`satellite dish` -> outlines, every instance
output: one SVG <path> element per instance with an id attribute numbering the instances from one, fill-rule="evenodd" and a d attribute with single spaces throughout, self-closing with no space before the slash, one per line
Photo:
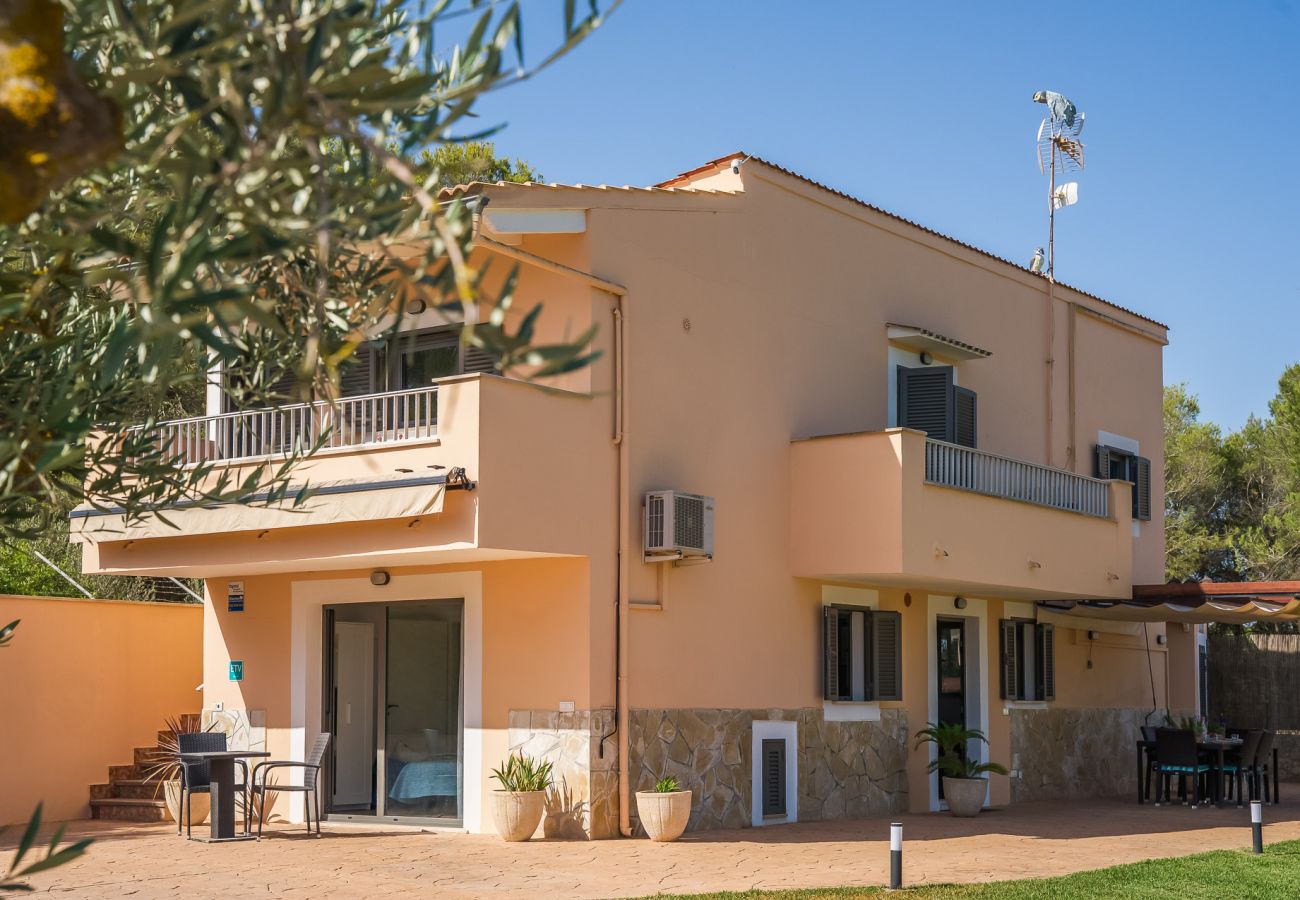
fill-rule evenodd
<path id="1" fill-rule="evenodd" d="M 1053 209 L 1059 209 L 1063 207 L 1074 205 L 1078 202 L 1078 182 L 1070 182 L 1056 187 L 1052 196 Z"/>

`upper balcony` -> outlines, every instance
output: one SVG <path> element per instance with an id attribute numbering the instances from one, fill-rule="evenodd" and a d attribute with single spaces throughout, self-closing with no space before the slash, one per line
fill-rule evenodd
<path id="1" fill-rule="evenodd" d="M 1131 488 L 1127 482 L 1106 481 L 927 438 L 923 432 L 892 428 L 885 432 L 839 435 L 794 442 L 791 449 L 791 560 L 795 575 L 1016 599 L 1119 598 L 1131 596 L 1132 569 Z"/>
<path id="2" fill-rule="evenodd" d="M 82 543 L 85 571 L 206 576 L 460 562 L 537 555 L 580 555 L 590 552 L 592 525 L 611 505 L 603 493 L 613 491 L 612 454 L 608 452 L 608 421 L 590 396 L 494 376 L 460 374 L 418 389 L 346 398 L 334 403 L 299 404 L 164 422 L 156 427 L 157 440 L 186 465 L 211 465 L 213 480 L 226 473 L 238 485 L 261 465 L 273 468 L 298 449 L 318 448 L 292 469 L 290 495 L 282 501 L 255 494 L 239 503 L 179 503 L 128 521 L 118 512 L 80 508 L 72 514 L 72 540 Z M 599 478 L 602 465 L 611 467 L 610 478 Z"/>

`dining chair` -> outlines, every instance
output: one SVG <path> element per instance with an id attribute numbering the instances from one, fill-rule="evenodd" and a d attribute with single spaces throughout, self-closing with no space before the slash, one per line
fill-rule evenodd
<path id="1" fill-rule="evenodd" d="M 308 833 L 312 833 L 311 824 L 314 810 L 316 825 L 315 835 L 319 838 L 321 831 L 319 786 L 321 769 L 330 738 L 329 732 L 318 736 L 306 761 L 271 760 L 259 763 L 254 767 L 251 785 L 252 796 L 260 798 L 258 821 L 258 838 L 261 838 L 265 815 L 266 797 L 268 793 L 303 793 L 305 815 Z M 304 770 L 302 785 L 268 783 L 267 776 L 271 771 L 284 768 L 300 768 Z M 261 775 L 260 783 L 258 777 L 259 771 Z"/>
<path id="2" fill-rule="evenodd" d="M 1227 797 L 1231 798 L 1235 782 L 1237 807 L 1243 806 L 1243 780 L 1249 781 L 1251 788 L 1251 799 L 1255 799 L 1256 789 L 1253 778 L 1247 779 L 1246 774 L 1254 765 L 1259 744 L 1263 733 L 1256 728 L 1239 734 L 1242 740 L 1242 746 L 1232 751 L 1226 757 L 1221 775 L 1226 778 Z"/>
<path id="3" fill-rule="evenodd" d="M 1192 787 L 1192 809 L 1198 808 L 1202 795 L 1202 779 L 1212 770 L 1209 765 L 1201 762 L 1200 755 L 1195 736 L 1191 731 L 1163 728 L 1158 728 L 1156 732 L 1157 769 L 1161 777 L 1158 789 L 1162 789 L 1163 798 L 1166 803 L 1170 801 L 1170 776 L 1178 775 L 1180 795 L 1184 793 L 1185 779 L 1191 775 Z M 1161 805 L 1159 796 L 1155 805 Z"/>
<path id="4" fill-rule="evenodd" d="M 1250 768 L 1255 783 L 1252 788 L 1252 799 L 1262 799 L 1266 803 L 1278 803 L 1281 799 L 1276 796 L 1276 792 L 1271 790 L 1272 754 L 1275 737 L 1275 732 L 1266 730 L 1261 732 L 1261 737 L 1256 749 L 1253 764 Z"/>
<path id="5" fill-rule="evenodd" d="M 207 761 L 178 759 L 181 769 L 179 807 L 182 815 L 177 822 L 179 836 L 183 820 L 187 837 L 192 835 L 191 808 L 191 795 L 197 793 L 211 793 L 210 766 Z M 179 754 L 190 753 L 219 752 L 227 750 L 227 735 L 223 732 L 208 731 L 204 732 L 176 734 Z M 247 809 L 247 790 L 250 782 L 246 761 L 235 760 L 236 766 L 242 770 L 242 781 L 234 786 L 236 792 L 245 794 L 244 805 Z"/>
<path id="6" fill-rule="evenodd" d="M 1145 750 L 1144 783 L 1139 787 L 1140 795 L 1139 800 L 1150 798 L 1152 776 L 1157 773 L 1157 753 L 1154 744 L 1156 737 L 1156 726 L 1139 726 L 1143 741 L 1147 742 Z"/>

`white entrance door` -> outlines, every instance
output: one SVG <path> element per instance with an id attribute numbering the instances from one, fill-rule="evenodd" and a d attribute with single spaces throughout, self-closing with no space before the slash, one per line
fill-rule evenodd
<path id="1" fill-rule="evenodd" d="M 373 712 L 375 699 L 374 628 L 370 623 L 336 622 L 334 639 L 336 695 L 335 777 L 333 806 L 371 805 L 374 783 L 373 777 L 375 724 Z"/>

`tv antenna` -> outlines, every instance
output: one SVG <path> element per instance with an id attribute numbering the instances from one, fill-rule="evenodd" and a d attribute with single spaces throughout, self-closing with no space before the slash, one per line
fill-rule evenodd
<path id="1" fill-rule="evenodd" d="M 1054 220 L 1057 209 L 1076 204 L 1078 200 L 1078 183 L 1072 181 L 1057 185 L 1058 174 L 1063 177 L 1070 173 L 1083 172 L 1085 165 L 1084 146 L 1079 137 L 1084 125 L 1085 115 L 1076 109 L 1075 105 L 1061 94 L 1050 91 L 1038 91 L 1033 96 L 1033 101 L 1047 104 L 1049 115 L 1041 121 L 1037 136 L 1037 159 L 1040 173 L 1049 176 L 1048 208 L 1049 220 L 1049 235 L 1046 260 L 1046 276 L 1054 282 Z"/>

